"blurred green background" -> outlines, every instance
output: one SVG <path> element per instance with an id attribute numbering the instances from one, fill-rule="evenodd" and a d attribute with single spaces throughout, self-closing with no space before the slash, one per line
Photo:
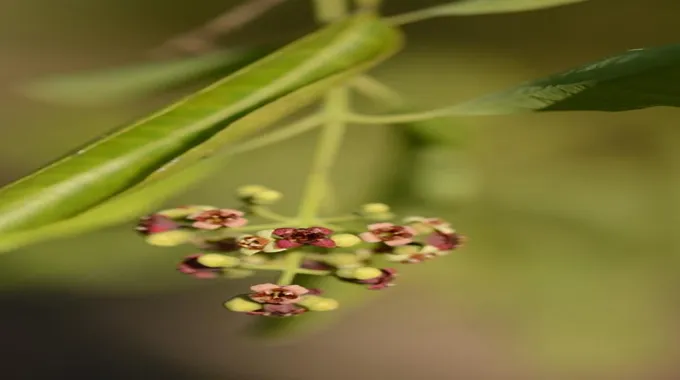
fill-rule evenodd
<path id="1" fill-rule="evenodd" d="M 336 325 L 317 334 L 274 345 L 242 335 L 249 318 L 224 312 L 220 303 L 253 281 L 201 282 L 176 274 L 174 265 L 190 249 L 153 249 L 136 239 L 127 226 L 23 249 L 0 257 L 0 363 L 7 379 L 56 379 L 76 376 L 103 379 L 283 379 L 536 379 L 679 379 L 678 251 L 674 233 L 679 219 L 680 110 L 655 109 L 615 114 L 565 113 L 454 119 L 435 131 L 444 141 L 465 132 L 464 146 L 442 144 L 424 147 L 412 143 L 402 127 L 357 126 L 352 129 L 334 174 L 339 213 L 365 202 L 388 200 L 404 211 L 449 218 L 471 241 L 460 253 L 413 269 L 394 287 L 366 307 L 349 312 Z M 131 104 L 84 108 L 56 106 L 23 98 L 14 90 L 18 84 L 46 75 L 134 63 L 170 37 L 196 27 L 237 2 L 212 0 L 175 1 L 147 0 L 0 0 L 0 181 L 9 182 L 106 131 L 141 116 L 191 91 L 174 91 Z M 599 0 L 532 13 L 440 19 L 407 26 L 408 49 L 375 71 L 376 76 L 398 89 L 423 108 L 450 104 L 633 48 L 680 42 L 677 20 L 680 4 L 674 0 Z M 311 134 L 237 158 L 213 182 L 175 200 L 230 206 L 233 187 L 254 182 L 281 189 L 289 199 L 279 211 L 294 212 L 315 137 Z M 315 28 L 309 1 L 291 0 L 223 42 L 227 46 L 289 41 Z M 385 12 L 392 14 L 440 2 L 419 0 L 386 0 Z"/>

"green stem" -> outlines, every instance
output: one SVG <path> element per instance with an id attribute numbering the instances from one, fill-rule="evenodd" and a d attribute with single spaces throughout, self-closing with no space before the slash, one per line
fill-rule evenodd
<path id="1" fill-rule="evenodd" d="M 348 109 L 348 92 L 346 88 L 340 87 L 329 91 L 326 96 L 324 102 L 323 116 L 325 123 L 321 132 L 313 161 L 313 165 L 308 177 L 298 215 L 299 222 L 304 225 L 312 224 L 317 217 L 318 212 L 325 197 L 329 186 L 329 173 L 339 149 L 346 128 L 344 117 Z M 315 7 L 315 17 L 319 23 L 328 23 L 341 19 L 347 15 L 349 7 L 347 0 L 313 0 Z M 292 284 L 296 275 L 303 272 L 300 266 L 306 254 L 301 250 L 294 250 L 287 253 L 283 263 L 284 269 L 277 283 L 283 286 Z"/>
<path id="2" fill-rule="evenodd" d="M 325 98 L 324 113 L 327 121 L 322 130 L 313 160 L 313 166 L 308 177 L 298 217 L 303 224 L 313 223 L 317 216 L 318 211 L 326 195 L 330 172 L 339 149 L 346 129 L 345 118 L 348 107 L 348 93 L 346 88 L 338 88 L 329 91 Z"/>
<path id="3" fill-rule="evenodd" d="M 441 108 L 422 112 L 385 115 L 373 115 L 351 114 L 346 115 L 345 119 L 347 122 L 359 124 L 377 124 L 382 125 L 389 124 L 410 123 L 451 116 L 451 108 Z"/>
<path id="4" fill-rule="evenodd" d="M 315 115 L 304 118 L 293 123 L 266 134 L 261 137 L 247 141 L 233 148 L 231 152 L 233 155 L 245 153 L 254 150 L 283 141 L 313 129 L 322 124 L 323 120 L 319 115 Z"/>
<path id="5" fill-rule="evenodd" d="M 349 7 L 347 0 L 313 0 L 315 16 L 316 20 L 321 23 L 327 23 L 339 20 L 347 15 Z"/>
<path id="6" fill-rule="evenodd" d="M 354 78 L 351 84 L 351 87 L 367 98 L 378 101 L 390 107 L 401 107 L 405 105 L 405 101 L 399 93 L 374 78 L 367 75 L 364 75 Z"/>
<path id="7" fill-rule="evenodd" d="M 250 211 L 254 214 L 263 218 L 273 221 L 294 225 L 297 219 L 284 216 L 279 214 L 272 211 L 267 208 L 260 206 L 250 206 Z"/>

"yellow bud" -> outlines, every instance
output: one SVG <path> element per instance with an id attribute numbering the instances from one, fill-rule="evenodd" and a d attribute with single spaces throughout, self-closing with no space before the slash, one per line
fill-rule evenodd
<path id="1" fill-rule="evenodd" d="M 301 301 L 297 302 L 297 304 L 306 308 L 311 311 L 329 311 L 337 309 L 339 306 L 339 302 L 333 299 L 317 296 L 311 295 L 313 296 L 305 296 Z"/>
<path id="2" fill-rule="evenodd" d="M 266 205 L 275 203 L 283 197 L 283 194 L 277 191 L 273 190 L 265 190 L 255 194 L 250 198 L 251 202 L 255 204 Z"/>
<path id="3" fill-rule="evenodd" d="M 394 214 L 393 214 L 389 212 L 384 212 L 386 213 L 365 214 L 363 214 L 363 217 L 368 220 L 373 221 L 385 221 L 390 220 L 394 218 Z"/>
<path id="4" fill-rule="evenodd" d="M 220 267 L 225 268 L 237 266 L 241 261 L 237 258 L 220 254 L 205 254 L 196 259 L 199 263 L 205 266 L 213 268 L 218 268 Z"/>
<path id="5" fill-rule="evenodd" d="M 261 304 L 241 298 L 242 297 L 236 297 L 224 303 L 224 307 L 231 311 L 238 312 L 249 312 L 259 310 L 262 306 Z"/>
<path id="6" fill-rule="evenodd" d="M 332 240 L 335 242 L 338 247 L 350 247 L 355 245 L 361 242 L 362 241 L 358 236 L 351 234 L 338 234 L 332 236 Z"/>
<path id="7" fill-rule="evenodd" d="M 337 268 L 348 268 L 353 267 L 355 268 L 361 265 L 359 258 L 353 253 L 332 253 L 326 255 L 323 260 L 328 264 Z"/>
<path id="8" fill-rule="evenodd" d="M 241 198 L 248 198 L 252 197 L 261 192 L 268 191 L 269 189 L 263 186 L 259 185 L 248 185 L 237 188 L 236 192 L 238 197 Z"/>
<path id="9" fill-rule="evenodd" d="M 354 278 L 353 275 L 354 271 L 353 268 L 341 268 L 343 269 L 339 269 L 334 273 L 339 277 L 348 279 L 352 279 Z"/>
<path id="10" fill-rule="evenodd" d="M 353 277 L 359 280 L 366 280 L 375 278 L 380 276 L 383 273 L 379 269 L 371 267 L 361 267 L 363 268 L 358 268 L 353 271 Z"/>
<path id="11" fill-rule="evenodd" d="M 169 209 L 163 210 L 157 213 L 158 214 L 172 219 L 176 219 L 183 218 L 196 213 L 203 211 L 215 209 L 215 207 L 211 206 L 198 205 L 196 206 L 191 206 L 180 208 Z"/>
<path id="12" fill-rule="evenodd" d="M 361 206 L 361 213 L 364 214 L 384 214 L 389 212 L 391 208 L 387 205 L 382 203 L 370 203 Z"/>
<path id="13" fill-rule="evenodd" d="M 168 247 L 177 246 L 186 243 L 190 241 L 193 235 L 192 233 L 187 231 L 181 230 L 171 230 L 173 231 L 168 231 L 154 234 L 146 236 L 145 240 L 148 244 L 156 246 L 164 247 Z"/>

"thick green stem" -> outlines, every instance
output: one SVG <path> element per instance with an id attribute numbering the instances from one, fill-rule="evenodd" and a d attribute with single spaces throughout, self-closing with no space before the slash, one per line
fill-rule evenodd
<path id="1" fill-rule="evenodd" d="M 326 123 L 323 127 L 313 160 L 313 166 L 309 174 L 298 216 L 302 224 L 311 224 L 316 220 L 319 209 L 326 195 L 329 182 L 329 175 L 338 152 L 345 132 L 346 126 L 344 119 L 348 109 L 348 93 L 346 88 L 338 88 L 329 91 L 326 97 L 323 111 L 326 118 Z"/>
<path id="2" fill-rule="evenodd" d="M 346 128 L 344 120 L 345 115 L 348 111 L 348 92 L 346 88 L 340 87 L 328 92 L 324 100 L 323 113 L 324 123 L 313 160 L 313 164 L 308 177 L 298 215 L 299 222 L 303 225 L 309 225 L 315 222 L 317 215 L 328 192 L 329 182 L 329 174 L 341 144 Z M 344 18 L 348 13 L 348 0 L 313 0 L 315 7 L 315 15 L 318 22 L 323 23 L 328 23 Z M 292 284 L 296 274 L 302 273 L 300 266 L 306 254 L 300 250 L 294 250 L 287 253 L 283 263 L 284 269 L 278 282 L 281 286 Z"/>

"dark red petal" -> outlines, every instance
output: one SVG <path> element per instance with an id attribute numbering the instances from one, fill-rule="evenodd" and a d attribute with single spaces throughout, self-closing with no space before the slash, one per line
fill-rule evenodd
<path id="1" fill-rule="evenodd" d="M 272 234 L 278 236 L 285 238 L 290 236 L 290 235 L 296 231 L 296 229 L 292 228 L 278 228 L 273 231 Z"/>
<path id="2" fill-rule="evenodd" d="M 301 246 L 302 244 L 296 242 L 291 240 L 287 240 L 283 239 L 285 240 L 277 240 L 275 245 L 279 248 L 289 249 L 290 248 L 295 248 Z"/>
<path id="3" fill-rule="evenodd" d="M 308 228 L 308 230 L 313 233 L 321 233 L 325 235 L 329 235 L 333 233 L 333 230 L 327 229 L 329 228 L 319 227 L 312 227 Z"/>
<path id="4" fill-rule="evenodd" d="M 322 238 L 324 239 L 319 239 L 310 243 L 312 245 L 325 248 L 332 248 L 336 247 L 336 243 L 331 239 L 327 238 Z"/>

